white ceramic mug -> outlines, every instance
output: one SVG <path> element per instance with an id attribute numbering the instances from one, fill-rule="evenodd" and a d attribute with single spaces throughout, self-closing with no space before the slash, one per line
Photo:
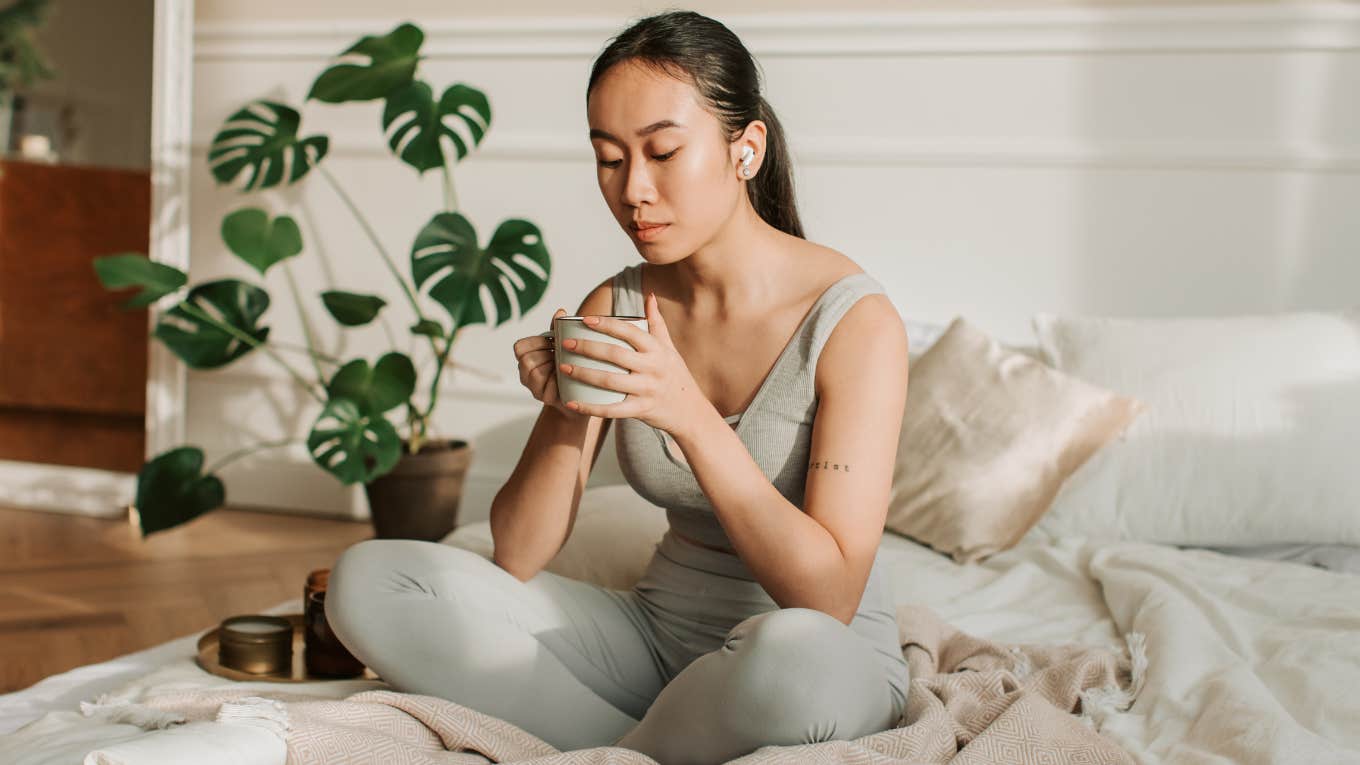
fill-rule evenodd
<path id="1" fill-rule="evenodd" d="M 559 397 L 563 402 L 578 401 L 589 404 L 610 404 L 625 401 L 626 393 L 586 383 L 563 372 L 558 365 L 563 363 L 615 373 L 631 374 L 631 370 L 611 363 L 564 349 L 561 344 L 564 339 L 588 340 L 609 343 L 633 349 L 632 345 L 626 341 L 592 328 L 584 323 L 585 316 L 563 316 L 555 318 L 553 331 L 540 333 L 552 341 L 554 347 L 556 379 Z M 647 321 L 644 317 L 630 316 L 610 316 L 616 319 L 632 324 L 644 332 L 648 331 Z"/>

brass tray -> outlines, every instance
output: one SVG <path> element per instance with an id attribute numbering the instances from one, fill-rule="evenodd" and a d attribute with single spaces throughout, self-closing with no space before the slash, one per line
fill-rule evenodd
<path id="1" fill-rule="evenodd" d="M 219 644 L 219 627 L 213 627 L 198 639 L 195 661 L 199 667 L 213 674 L 235 680 L 258 681 L 288 683 L 369 679 L 378 680 L 382 679 L 370 668 L 366 667 L 363 673 L 352 677 L 339 677 L 312 675 L 308 673 L 305 664 L 304 616 L 300 613 L 279 614 L 293 623 L 293 643 L 291 672 L 287 675 L 281 673 L 259 674 L 245 672 L 221 665 L 218 660 Z"/>

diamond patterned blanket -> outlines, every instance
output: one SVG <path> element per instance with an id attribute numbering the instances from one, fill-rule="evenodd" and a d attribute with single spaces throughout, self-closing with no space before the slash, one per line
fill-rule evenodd
<path id="1" fill-rule="evenodd" d="M 1105 716 L 1128 708 L 1139 692 L 1147 663 L 1141 634 L 1130 633 L 1123 648 L 1076 644 L 1004 644 L 966 634 L 940 619 L 930 607 L 902 604 L 897 615 L 901 642 L 912 676 L 907 709 L 894 728 L 849 741 L 762 747 L 732 762 L 741 765 L 780 763 L 848 763 L 867 765 L 917 763 L 1106 763 L 1133 764 L 1133 757 L 1098 731 Z M 362 691 L 339 700 L 291 693 L 226 688 L 209 690 L 166 690 L 136 703 L 86 704 L 86 715 L 102 713 L 152 730 L 147 739 L 185 723 L 232 725 L 244 732 L 251 708 L 282 743 L 273 755 L 289 765 L 434 764 L 504 762 L 560 765 L 607 763 L 654 765 L 654 759 L 624 748 L 606 746 L 562 752 L 513 724 L 441 698 L 379 689 Z M 118 748 L 134 742 L 123 742 L 92 753 L 86 762 L 112 765 L 133 760 L 119 757 Z M 163 749 L 167 761 L 183 761 L 186 750 Z M 148 741 L 135 741 L 144 755 Z"/>

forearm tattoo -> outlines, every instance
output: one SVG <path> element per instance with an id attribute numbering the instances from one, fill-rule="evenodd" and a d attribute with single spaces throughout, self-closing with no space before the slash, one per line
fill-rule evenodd
<path id="1" fill-rule="evenodd" d="M 850 472 L 850 465 L 841 463 L 835 463 L 824 460 L 823 461 L 810 463 L 810 469 L 822 469 L 843 472 Z"/>

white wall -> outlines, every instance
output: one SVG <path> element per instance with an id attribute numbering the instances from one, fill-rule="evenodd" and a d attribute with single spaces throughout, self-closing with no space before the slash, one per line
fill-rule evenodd
<path id="1" fill-rule="evenodd" d="M 1083 7 L 1047 2 L 1025 11 L 1003 2 L 968 10 L 890 12 L 893 3 L 861 4 L 857 13 L 790 13 L 750 1 L 710 12 L 740 34 L 764 66 L 767 93 L 791 137 L 801 209 L 810 238 L 845 252 L 885 284 L 903 316 L 941 323 L 961 313 L 1009 342 L 1029 339 L 1029 317 L 1037 310 L 1124 315 L 1215 314 L 1354 304 L 1360 277 L 1360 7 L 1355 4 L 1263 3 L 1197 5 L 1108 3 Z M 331 286 L 385 294 L 399 329 L 410 312 L 361 230 L 319 176 L 285 191 L 248 196 L 213 185 L 205 151 L 224 117 L 253 98 L 275 98 L 303 108 L 303 133 L 325 132 L 333 139 L 326 165 L 355 198 L 399 263 L 407 262 L 411 238 L 441 203 L 438 174 L 419 179 L 385 149 L 377 104 L 301 104 L 309 84 L 335 54 L 362 34 L 381 34 L 408 17 L 427 33 L 422 75 L 441 87 L 462 80 L 489 93 L 496 121 L 480 150 L 455 168 L 460 202 L 484 239 L 504 217 L 527 217 L 542 227 L 555 264 L 548 294 L 522 321 L 463 330 L 454 357 L 499 379 L 456 373 L 442 394 L 438 431 L 474 442 L 476 452 L 461 521 L 478 521 L 519 454 L 539 406 L 516 382 L 511 343 L 545 328 L 555 307 L 574 308 L 591 285 L 639 258 L 598 195 L 584 114 L 584 85 L 594 54 L 635 15 L 632 3 L 599 3 L 596 15 L 453 18 L 435 13 L 436 2 L 353 3 L 323 15 L 320 2 L 284 4 L 288 18 L 259 19 L 264 3 L 200 1 L 196 45 L 192 211 L 194 280 L 252 274 L 226 252 L 217 235 L 222 215 L 248 203 L 297 216 L 310 248 L 292 264 L 328 351 L 373 359 L 386 349 L 380 329 L 337 332 L 314 294 Z M 224 370 L 189 375 L 188 438 L 214 458 L 249 441 L 306 433 L 318 410 L 265 358 L 256 354 Z M 315 468 L 301 448 L 237 463 L 224 471 L 230 502 L 364 517 L 362 489 L 343 487 Z M 282 272 L 269 276 L 271 338 L 302 338 Z M 592 483 L 619 480 L 611 437 Z"/>

